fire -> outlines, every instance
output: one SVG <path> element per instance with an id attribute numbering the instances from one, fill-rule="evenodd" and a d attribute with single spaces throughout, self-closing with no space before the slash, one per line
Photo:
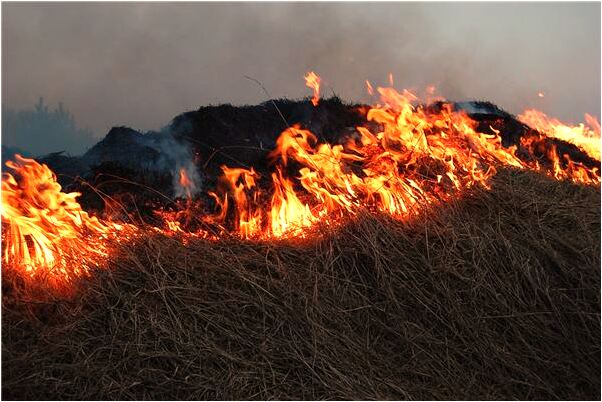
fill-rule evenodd
<path id="1" fill-rule="evenodd" d="M 2 204 L 1 215 L 5 230 L 3 230 L 3 262 L 24 273 L 26 277 L 47 281 L 52 287 L 63 288 L 76 278 L 88 274 L 92 267 L 101 267 L 109 254 L 109 240 L 118 231 L 122 240 L 131 235 L 134 228 L 129 225 L 104 222 L 82 210 L 81 206 L 75 200 L 79 193 L 64 193 L 54 174 L 47 166 L 17 155 L 15 161 L 9 161 L 5 164 L 14 171 L 14 175 L 10 173 L 4 173 L 2 179 Z"/>
<path id="2" fill-rule="evenodd" d="M 571 126 L 563 123 L 557 119 L 549 117 L 544 113 L 540 111 L 532 109 L 528 109 L 518 116 L 519 120 L 533 128 L 548 136 L 564 140 L 577 146 L 591 157 L 599 161 L 601 156 L 601 141 L 600 124 L 595 117 L 585 113 L 586 124 L 582 123 L 576 126 Z"/>
<path id="3" fill-rule="evenodd" d="M 254 191 L 256 182 L 259 176 L 253 169 L 231 168 L 222 165 L 223 175 L 221 182 L 221 187 L 222 191 L 225 196 L 223 202 L 219 202 L 219 197 L 217 198 L 221 211 L 219 217 L 223 219 L 226 215 L 228 211 L 228 196 L 229 194 L 236 208 L 234 212 L 235 229 L 244 237 L 255 237 L 260 231 L 261 214 L 259 206 L 259 193 Z"/>
<path id="4" fill-rule="evenodd" d="M 357 127 L 354 134 L 341 143 L 333 144 L 322 142 L 310 131 L 299 126 L 291 126 L 282 132 L 269 156 L 272 169 L 270 174 L 263 176 L 251 168 L 221 166 L 222 174 L 214 191 L 206 192 L 215 201 L 213 206 L 192 199 L 196 170 L 177 169 L 174 184 L 186 190 L 186 200 L 178 203 L 174 211 L 157 210 L 156 215 L 164 222 L 158 227 L 121 224 L 91 216 L 76 202 L 77 193 L 64 193 L 51 170 L 33 160 L 20 157 L 6 165 L 15 172 L 4 174 L 2 180 L 3 259 L 5 264 L 30 278 L 43 278 L 60 287 L 106 263 L 115 237 L 122 243 L 148 230 L 179 238 L 186 242 L 193 238 L 216 240 L 224 236 L 233 235 L 248 239 L 264 239 L 306 236 L 315 224 L 334 225 L 364 209 L 383 212 L 400 219 L 405 219 L 457 196 L 474 186 L 489 187 L 491 178 L 500 167 L 537 170 L 556 178 L 590 184 L 600 184 L 600 174 L 597 168 L 590 169 L 562 154 L 546 136 L 573 142 L 596 160 L 600 160 L 600 125 L 594 117 L 586 116 L 587 125 L 570 127 L 537 111 L 528 111 L 519 118 L 540 132 L 522 138 L 518 147 L 503 147 L 500 133 L 494 129 L 492 134 L 478 133 L 476 123 L 466 114 L 445 103 L 436 111 L 420 104 L 416 94 L 406 90 L 400 92 L 390 87 L 373 87 L 366 81 L 369 90 L 380 96 L 379 103 L 365 110 L 366 123 Z M 320 78 L 311 71 L 306 77 L 307 84 L 314 89 L 314 106 L 318 103 Z M 434 87 L 427 89 L 429 95 L 434 95 Z"/>
<path id="5" fill-rule="evenodd" d="M 317 74 L 311 71 L 305 75 L 306 86 L 313 90 L 313 96 L 311 100 L 313 105 L 316 106 L 318 105 L 320 96 L 320 88 L 321 78 Z"/>
<path id="6" fill-rule="evenodd" d="M 357 136 L 342 144 L 319 143 L 314 134 L 297 126 L 290 127 L 281 134 L 270 156 L 276 171 L 271 178 L 271 208 L 264 207 L 266 197 L 263 190 L 257 187 L 258 174 L 252 170 L 236 169 L 236 176 L 231 176 L 231 170 L 224 168 L 224 179 L 229 185 L 228 191 L 213 194 L 221 210 L 218 221 L 227 226 L 228 217 L 224 211 L 229 207 L 235 215 L 235 230 L 244 237 L 268 238 L 304 234 L 303 229 L 313 225 L 317 222 L 330 223 L 345 215 L 353 215 L 363 208 L 385 211 L 400 218 L 417 213 L 422 207 L 447 200 L 456 193 L 476 185 L 487 187 L 498 166 L 510 166 L 520 169 L 543 169 L 537 161 L 528 162 L 516 157 L 516 147 L 503 148 L 499 133 L 488 135 L 474 131 L 475 124 L 466 114 L 453 111 L 449 105 L 437 115 L 413 104 L 418 98 L 409 91 L 398 92 L 392 88 L 378 88 L 382 106 L 371 107 L 366 116 L 368 122 L 378 123 L 379 131 L 373 132 L 367 127 L 357 127 Z M 545 150 L 550 167 L 545 172 L 558 179 L 570 179 L 578 182 L 599 183 L 599 174 L 563 156 L 559 157 L 555 147 Z M 521 145 L 532 154 L 543 145 L 543 137 L 527 140 Z M 283 174 L 293 164 L 297 172 L 288 178 Z"/>
<path id="7" fill-rule="evenodd" d="M 192 183 L 187 174 L 185 169 L 183 168 L 181 168 L 179 174 L 179 181 L 181 185 L 185 188 L 189 188 L 192 184 Z"/>
<path id="8" fill-rule="evenodd" d="M 187 173 L 185 168 L 181 168 L 179 172 L 179 183 L 181 187 L 185 190 L 188 199 L 192 198 L 191 189 L 193 185 L 193 184 Z"/>
<path id="9" fill-rule="evenodd" d="M 373 96 L 374 94 L 374 90 L 371 84 L 368 80 L 365 81 L 366 85 L 366 88 L 369 95 Z"/>
<path id="10" fill-rule="evenodd" d="M 271 233 L 273 236 L 280 237 L 287 234 L 301 236 L 303 235 L 303 228 L 310 226 L 317 222 L 317 217 L 313 215 L 308 205 L 300 200 L 293 187 L 293 183 L 288 179 L 284 177 L 281 170 L 277 168 L 277 172 L 272 174 L 272 180 L 274 187 L 274 192 L 271 201 L 270 215 L 271 225 Z"/>

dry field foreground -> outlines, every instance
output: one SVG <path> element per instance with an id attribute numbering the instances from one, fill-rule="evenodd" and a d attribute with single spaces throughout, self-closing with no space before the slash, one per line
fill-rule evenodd
<path id="1" fill-rule="evenodd" d="M 41 301 L 21 289 L 14 279 L 4 274 L 2 308 L 2 399 L 599 399 L 600 387 L 600 188 L 555 181 L 534 173 L 503 170 L 493 180 L 492 190 L 474 189 L 463 198 L 407 223 L 366 213 L 331 233 L 323 233 L 310 241 L 254 242 L 237 240 L 182 242 L 158 235 L 122 249 L 110 267 L 82 283 L 73 298 Z"/>

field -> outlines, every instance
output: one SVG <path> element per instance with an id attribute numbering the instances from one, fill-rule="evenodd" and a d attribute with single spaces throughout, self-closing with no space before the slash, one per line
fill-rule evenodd
<path id="1" fill-rule="evenodd" d="M 366 212 L 335 229 L 317 228 L 305 240 L 260 242 L 232 239 L 191 241 L 187 246 L 172 238 L 151 234 L 137 245 L 121 247 L 108 268 L 81 282 L 73 297 L 51 299 L 21 286 L 16 278 L 4 273 L 2 304 L 2 399 L 594 399 L 600 399 L 600 188 L 555 181 L 537 173 L 499 170 L 489 190 L 477 186 L 449 204 L 437 206 L 406 222 Z"/>

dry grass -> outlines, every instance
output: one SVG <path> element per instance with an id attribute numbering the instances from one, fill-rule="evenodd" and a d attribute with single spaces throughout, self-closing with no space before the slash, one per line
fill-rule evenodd
<path id="1" fill-rule="evenodd" d="M 172 239 L 155 236 L 122 250 L 119 261 L 84 284 L 74 299 L 39 303 L 16 291 L 14 280 L 5 274 L 3 283 L 2 350 L 2 399 L 600 399 L 600 189 L 550 181 L 534 173 L 503 171 L 496 177 L 491 191 L 476 189 L 463 199 L 407 223 L 367 214 L 314 242 L 253 243 L 233 240 L 216 242 L 198 241 L 185 246 Z"/>

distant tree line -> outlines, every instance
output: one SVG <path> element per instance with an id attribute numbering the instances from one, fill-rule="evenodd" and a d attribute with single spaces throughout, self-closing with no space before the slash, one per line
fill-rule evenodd
<path id="1" fill-rule="evenodd" d="M 18 148 L 32 155 L 37 156 L 53 152 L 65 151 L 70 154 L 76 155 L 81 154 L 96 142 L 92 130 L 77 127 L 73 116 L 64 106 L 61 101 L 52 111 L 44 102 L 44 98 L 40 97 L 37 103 L 30 109 L 17 110 L 2 104 L 2 147 Z"/>

